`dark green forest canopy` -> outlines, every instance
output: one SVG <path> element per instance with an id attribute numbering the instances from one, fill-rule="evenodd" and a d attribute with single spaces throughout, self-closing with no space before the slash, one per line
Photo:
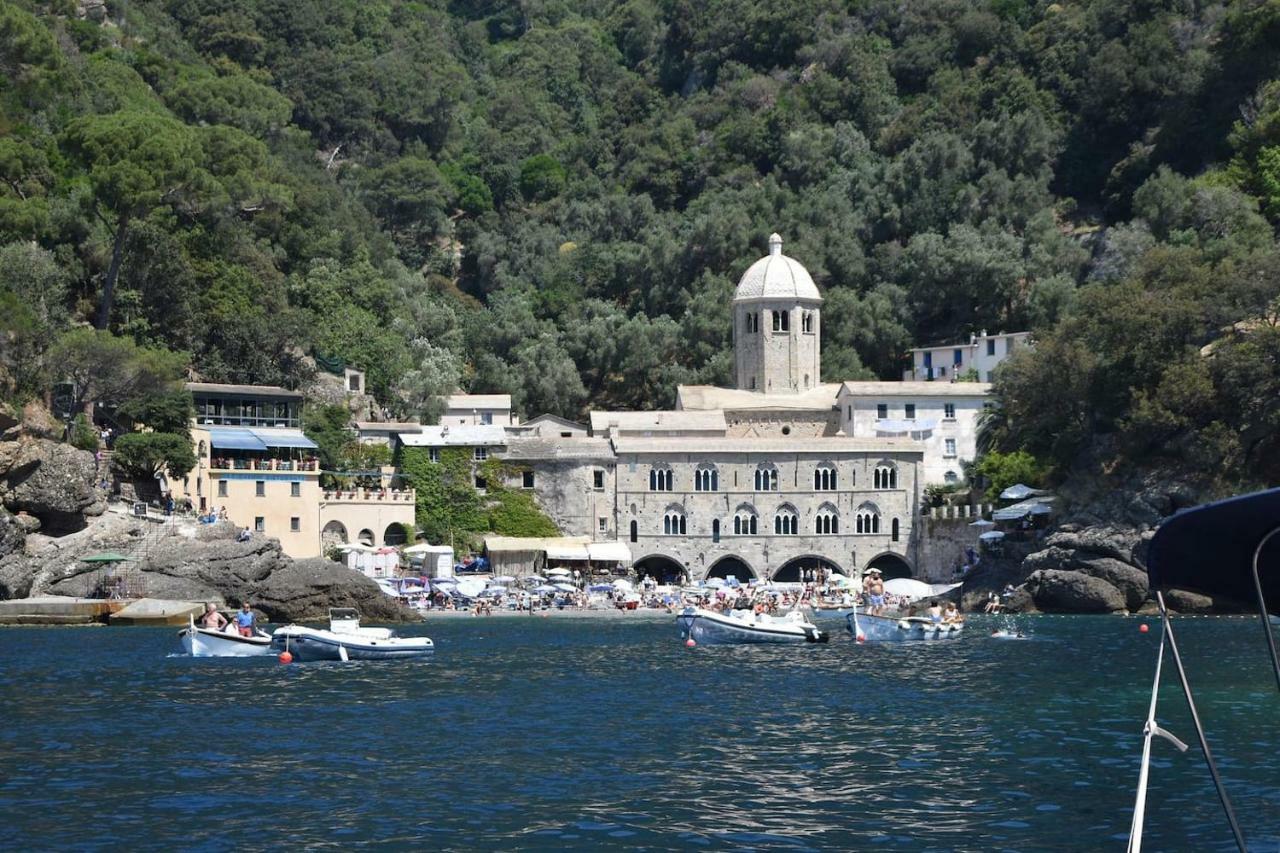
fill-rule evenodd
<path id="1" fill-rule="evenodd" d="M 107 3 L 105 21 L 77 19 L 78 3 L 13 0 L 0 7 L 0 304 L 0 382 L 8 396 L 35 393 L 58 372 L 43 357 L 49 342 L 75 323 L 96 322 L 144 347 L 183 352 L 206 380 L 304 385 L 312 354 L 365 366 L 373 392 L 398 414 L 420 414 L 449 389 L 511 393 L 521 413 L 577 415 L 586 407 L 670 406 L 677 382 L 729 382 L 732 285 L 776 229 L 824 290 L 824 379 L 898 378 L 906 348 L 989 330 L 1033 328 L 1046 344 L 999 385 L 1009 411 L 998 442 L 1066 459 L 1094 434 L 1126 434 L 1128 453 L 1158 452 L 1171 434 L 1199 437 L 1182 450 L 1204 463 L 1243 470 L 1267 448 L 1268 403 L 1222 385 L 1241 376 L 1237 347 L 1252 347 L 1256 376 L 1274 376 L 1273 301 L 1280 288 L 1274 229 L 1280 218 L 1280 3 L 1249 0 L 1223 2 L 967 0 L 801 0 L 791 3 L 708 0 L 402 2 L 391 0 L 147 0 Z"/>

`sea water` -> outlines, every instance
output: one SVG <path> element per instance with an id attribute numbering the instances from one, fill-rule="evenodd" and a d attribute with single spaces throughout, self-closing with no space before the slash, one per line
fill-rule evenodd
<path id="1" fill-rule="evenodd" d="M 178 658 L 175 629 L 0 629 L 0 848 L 146 849 L 380 845 L 432 849 L 648 849 L 1121 850 L 1128 832 L 1159 629 L 1140 634 L 1138 619 L 1046 616 L 1019 622 L 1028 642 L 1001 642 L 986 635 L 1001 623 L 974 617 L 964 638 L 947 643 L 858 646 L 841 634 L 828 645 L 685 648 L 672 618 L 477 618 L 438 620 L 403 632 L 433 636 L 438 651 L 427 661 L 280 665 L 274 660 Z M 1210 740 L 1250 842 L 1273 850 L 1280 841 L 1280 694 L 1271 680 L 1256 619 L 1183 619 L 1176 622 Z M 1147 815 L 1148 850 L 1228 850 L 1231 840 L 1170 667 L 1166 667 L 1160 722 L 1193 746 L 1185 755 L 1156 740 Z"/>

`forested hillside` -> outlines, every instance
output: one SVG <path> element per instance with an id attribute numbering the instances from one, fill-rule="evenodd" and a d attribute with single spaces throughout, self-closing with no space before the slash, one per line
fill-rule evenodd
<path id="1" fill-rule="evenodd" d="M 1169 453 L 1227 477 L 1277 479 L 1280 361 L 1276 322 L 1280 275 L 1280 3 L 1117 0 L 1048 3 L 1029 0 L 719 0 L 404 2 L 397 0 L 7 0 L 0 11 L 0 307 L 5 395 L 21 398 L 62 377 L 49 349 L 72 326 L 89 323 L 143 347 L 177 351 L 204 380 L 303 384 L 313 355 L 366 366 L 373 391 L 400 414 L 420 413 L 445 390 L 509 391 L 524 414 L 671 405 L 675 383 L 729 381 L 730 299 L 736 279 L 777 229 L 824 290 L 824 378 L 898 377 L 905 348 L 983 330 L 1034 328 L 1042 343 L 1000 377 L 1004 416 L 988 432 L 993 441 L 1062 464 L 1101 434 L 1130 458 Z"/>

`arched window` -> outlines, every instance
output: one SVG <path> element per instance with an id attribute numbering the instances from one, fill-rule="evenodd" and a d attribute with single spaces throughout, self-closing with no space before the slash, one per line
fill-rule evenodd
<path id="1" fill-rule="evenodd" d="M 893 518 L 891 524 L 891 540 L 895 542 L 899 541 L 900 533 L 899 522 L 899 518 Z"/>
<path id="2" fill-rule="evenodd" d="M 784 332 L 789 331 L 789 312 L 785 311 L 772 311 L 772 331 L 777 332 Z"/>
<path id="3" fill-rule="evenodd" d="M 708 463 L 703 463 L 696 468 L 694 476 L 695 486 L 695 491 L 718 491 L 718 471 L 715 465 Z"/>
<path id="4" fill-rule="evenodd" d="M 953 471 L 947 471 L 944 475 L 944 479 L 945 483 L 949 484 L 953 484 L 958 482 L 958 475 Z"/>
<path id="5" fill-rule="evenodd" d="M 673 491 L 673 473 L 669 466 L 663 465 L 655 465 L 650 469 L 649 482 L 650 491 Z"/>
<path id="6" fill-rule="evenodd" d="M 712 532 L 713 542 L 720 542 L 720 519 L 714 519 L 712 523 Z"/>
<path id="7" fill-rule="evenodd" d="M 749 505 L 744 504 L 739 506 L 735 512 L 734 523 L 734 535 L 758 535 L 758 516 L 754 508 Z"/>
<path id="8" fill-rule="evenodd" d="M 802 331 L 806 333 L 813 333 L 813 312 L 805 311 L 802 315 Z"/>
<path id="9" fill-rule="evenodd" d="M 778 491 L 778 472 L 775 466 L 770 463 L 761 463 L 757 468 L 755 472 L 755 491 Z"/>
<path id="10" fill-rule="evenodd" d="M 839 513 L 835 506 L 825 502 L 818 510 L 815 519 L 815 533 L 821 535 L 835 535 L 839 533 Z"/>
<path id="11" fill-rule="evenodd" d="M 898 488 L 897 474 L 897 467 L 890 463 L 884 462 L 878 464 L 874 471 L 873 478 L 873 487 L 878 490 L 886 490 Z"/>
<path id="12" fill-rule="evenodd" d="M 638 541 L 638 523 L 635 519 L 630 522 L 630 541 L 634 543 Z"/>
<path id="13" fill-rule="evenodd" d="M 818 465 L 814 472 L 814 487 L 815 491 L 836 491 L 838 487 L 837 482 L 837 469 L 830 463 L 825 462 Z"/>
<path id="14" fill-rule="evenodd" d="M 687 533 L 687 521 L 683 507 L 675 506 L 667 508 L 664 514 L 664 518 L 663 529 L 664 535 L 683 535 Z"/>
<path id="15" fill-rule="evenodd" d="M 875 534 L 880 532 L 880 511 L 876 505 L 868 502 L 861 505 L 857 510 L 855 516 L 855 532 L 859 534 Z"/>
<path id="16" fill-rule="evenodd" d="M 798 532 L 798 515 L 793 507 L 789 505 L 782 505 L 775 513 L 774 526 L 776 535 L 796 535 Z"/>

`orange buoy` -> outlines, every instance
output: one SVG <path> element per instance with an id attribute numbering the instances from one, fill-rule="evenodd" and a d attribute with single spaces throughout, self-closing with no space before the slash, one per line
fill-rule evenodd
<path id="1" fill-rule="evenodd" d="M 1139 625 L 1139 631 L 1142 633 L 1146 633 L 1149 631 L 1149 627 L 1146 623 Z"/>
<path id="2" fill-rule="evenodd" d="M 292 662 L 293 658 L 292 654 L 286 650 L 279 655 L 278 659 L 281 664 L 288 664 Z"/>

